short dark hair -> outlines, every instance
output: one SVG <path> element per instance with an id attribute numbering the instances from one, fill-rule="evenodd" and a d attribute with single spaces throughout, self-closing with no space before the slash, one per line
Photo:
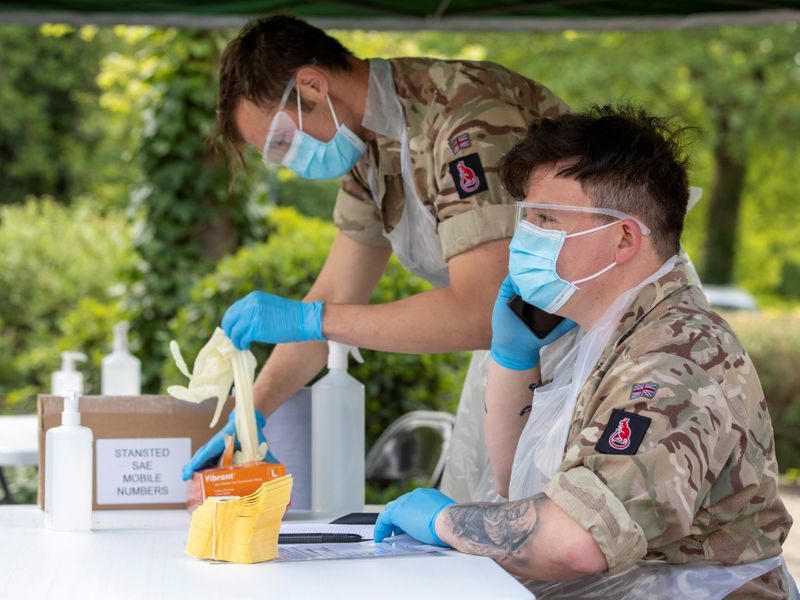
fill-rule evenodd
<path id="1" fill-rule="evenodd" d="M 519 142 L 503 157 L 500 167 L 500 176 L 505 187 L 514 198 L 522 199 L 525 195 L 530 176 L 537 167 L 552 166 L 560 162 L 569 163 L 558 171 L 558 176 L 575 177 L 596 206 L 616 209 L 640 218 L 652 231 L 652 239 L 657 253 L 665 259 L 678 252 L 689 195 L 684 139 L 690 128 L 673 125 L 671 120 L 648 115 L 643 109 L 624 104 L 617 106 L 593 106 L 584 112 L 537 119 L 529 125 L 525 138 Z"/>
<path id="2" fill-rule="evenodd" d="M 221 138 L 228 156 L 241 162 L 241 148 L 244 141 L 235 123 L 234 112 L 241 101 L 245 99 L 267 110 L 279 101 L 291 77 L 303 66 L 313 65 L 340 72 L 352 70 L 350 58 L 354 55 L 338 41 L 320 29 L 290 15 L 278 14 L 250 21 L 226 47 L 221 58 L 217 122 L 214 134 L 215 139 Z"/>

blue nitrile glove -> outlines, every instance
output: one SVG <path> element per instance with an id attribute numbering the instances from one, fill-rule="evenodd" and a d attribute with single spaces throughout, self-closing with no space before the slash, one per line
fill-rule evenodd
<path id="1" fill-rule="evenodd" d="M 261 291 L 254 291 L 237 301 L 228 308 L 223 318 L 221 326 L 236 348 L 240 350 L 249 349 L 250 344 L 255 341 L 274 344 L 279 343 L 324 340 L 322 333 L 323 302 L 303 302 L 291 300 Z"/>
<path id="2" fill-rule="evenodd" d="M 537 338 L 507 305 L 512 296 L 519 293 L 508 275 L 502 283 L 494 307 L 492 317 L 492 330 L 491 355 L 495 362 L 506 368 L 514 370 L 526 370 L 537 366 L 540 361 L 540 349 L 554 341 L 575 327 L 576 323 L 568 319 L 562 321 L 543 339 Z"/>
<path id="3" fill-rule="evenodd" d="M 381 542 L 387 537 L 398 534 L 405 533 L 424 543 L 446 547 L 451 547 L 440 540 L 435 530 L 435 519 L 441 511 L 457 502 L 433 488 L 418 488 L 389 503 L 377 519 L 374 531 L 374 542 Z"/>
<path id="4" fill-rule="evenodd" d="M 182 467 L 182 479 L 186 481 L 192 478 L 194 472 L 203 468 L 218 460 L 225 447 L 224 436 L 234 435 L 236 431 L 234 410 L 229 415 L 227 424 L 221 429 L 205 444 L 197 450 L 189 462 Z M 262 430 L 266 423 L 266 419 L 263 414 L 255 410 L 258 445 L 267 442 Z M 280 462 L 268 451 L 264 460 L 271 463 Z M 237 436 L 234 449 L 240 449 L 239 441 Z"/>

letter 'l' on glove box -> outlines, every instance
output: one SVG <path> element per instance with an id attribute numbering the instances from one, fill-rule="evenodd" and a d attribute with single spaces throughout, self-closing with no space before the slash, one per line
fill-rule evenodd
<path id="1" fill-rule="evenodd" d="M 91 428 L 94 438 L 93 459 L 93 509 L 186 509 L 187 485 L 181 478 L 181 466 L 227 422 L 228 414 L 234 405 L 233 399 L 228 400 L 216 427 L 209 428 L 217 402 L 212 398 L 196 405 L 166 396 L 144 395 L 140 396 L 81 396 L 79 404 L 81 424 Z M 45 434 L 49 428 L 60 426 L 63 400 L 60 396 L 38 395 L 39 472 L 39 508 L 44 507 L 45 455 Z"/>

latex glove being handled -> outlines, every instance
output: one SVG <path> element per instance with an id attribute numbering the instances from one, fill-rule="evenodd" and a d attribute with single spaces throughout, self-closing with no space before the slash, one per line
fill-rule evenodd
<path id="1" fill-rule="evenodd" d="M 539 365 L 541 348 L 551 343 L 575 327 L 576 323 L 568 319 L 563 319 L 543 340 L 536 337 L 508 306 L 508 302 L 517 292 L 511 279 L 508 275 L 502 283 L 495 304 L 492 316 L 492 330 L 491 355 L 495 362 L 506 368 L 516 370 L 527 370 Z"/>
<path id="2" fill-rule="evenodd" d="M 251 342 L 282 343 L 325 340 L 322 333 L 323 302 L 300 302 L 260 291 L 254 291 L 237 301 L 228 308 L 223 318 L 221 326 L 236 348 L 240 350 L 249 349 Z"/>
<path id="3" fill-rule="evenodd" d="M 236 434 L 235 417 L 235 411 L 231 411 L 226 425 L 221 429 L 205 444 L 198 449 L 189 462 L 182 467 L 182 479 L 186 481 L 192 478 L 194 472 L 216 463 L 223 452 L 225 447 L 225 436 L 231 436 Z M 258 440 L 259 445 L 267 442 L 262 430 L 266 424 L 266 419 L 259 411 L 255 411 Z M 273 463 L 280 462 L 268 451 L 264 460 Z M 234 449 L 239 449 L 240 445 L 237 437 Z"/>

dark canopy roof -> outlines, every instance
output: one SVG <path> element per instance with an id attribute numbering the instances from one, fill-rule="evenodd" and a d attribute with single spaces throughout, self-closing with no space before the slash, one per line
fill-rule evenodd
<path id="1" fill-rule="evenodd" d="M 237 27 L 251 16 L 283 11 L 306 18 L 322 27 L 381 29 L 515 30 L 687 28 L 721 24 L 748 25 L 800 21 L 800 0 L 769 2 L 742 0 L 713 0 L 701 2 L 650 0 L 542 0 L 530 2 L 511 0 L 234 0 L 120 0 L 113 2 L 102 0 L 66 0 L 32 1 L 18 0 L 14 2 L 0 2 L 0 22 L 32 23 L 57 22 L 113 24 L 119 23 L 186 26 L 191 27 Z"/>

